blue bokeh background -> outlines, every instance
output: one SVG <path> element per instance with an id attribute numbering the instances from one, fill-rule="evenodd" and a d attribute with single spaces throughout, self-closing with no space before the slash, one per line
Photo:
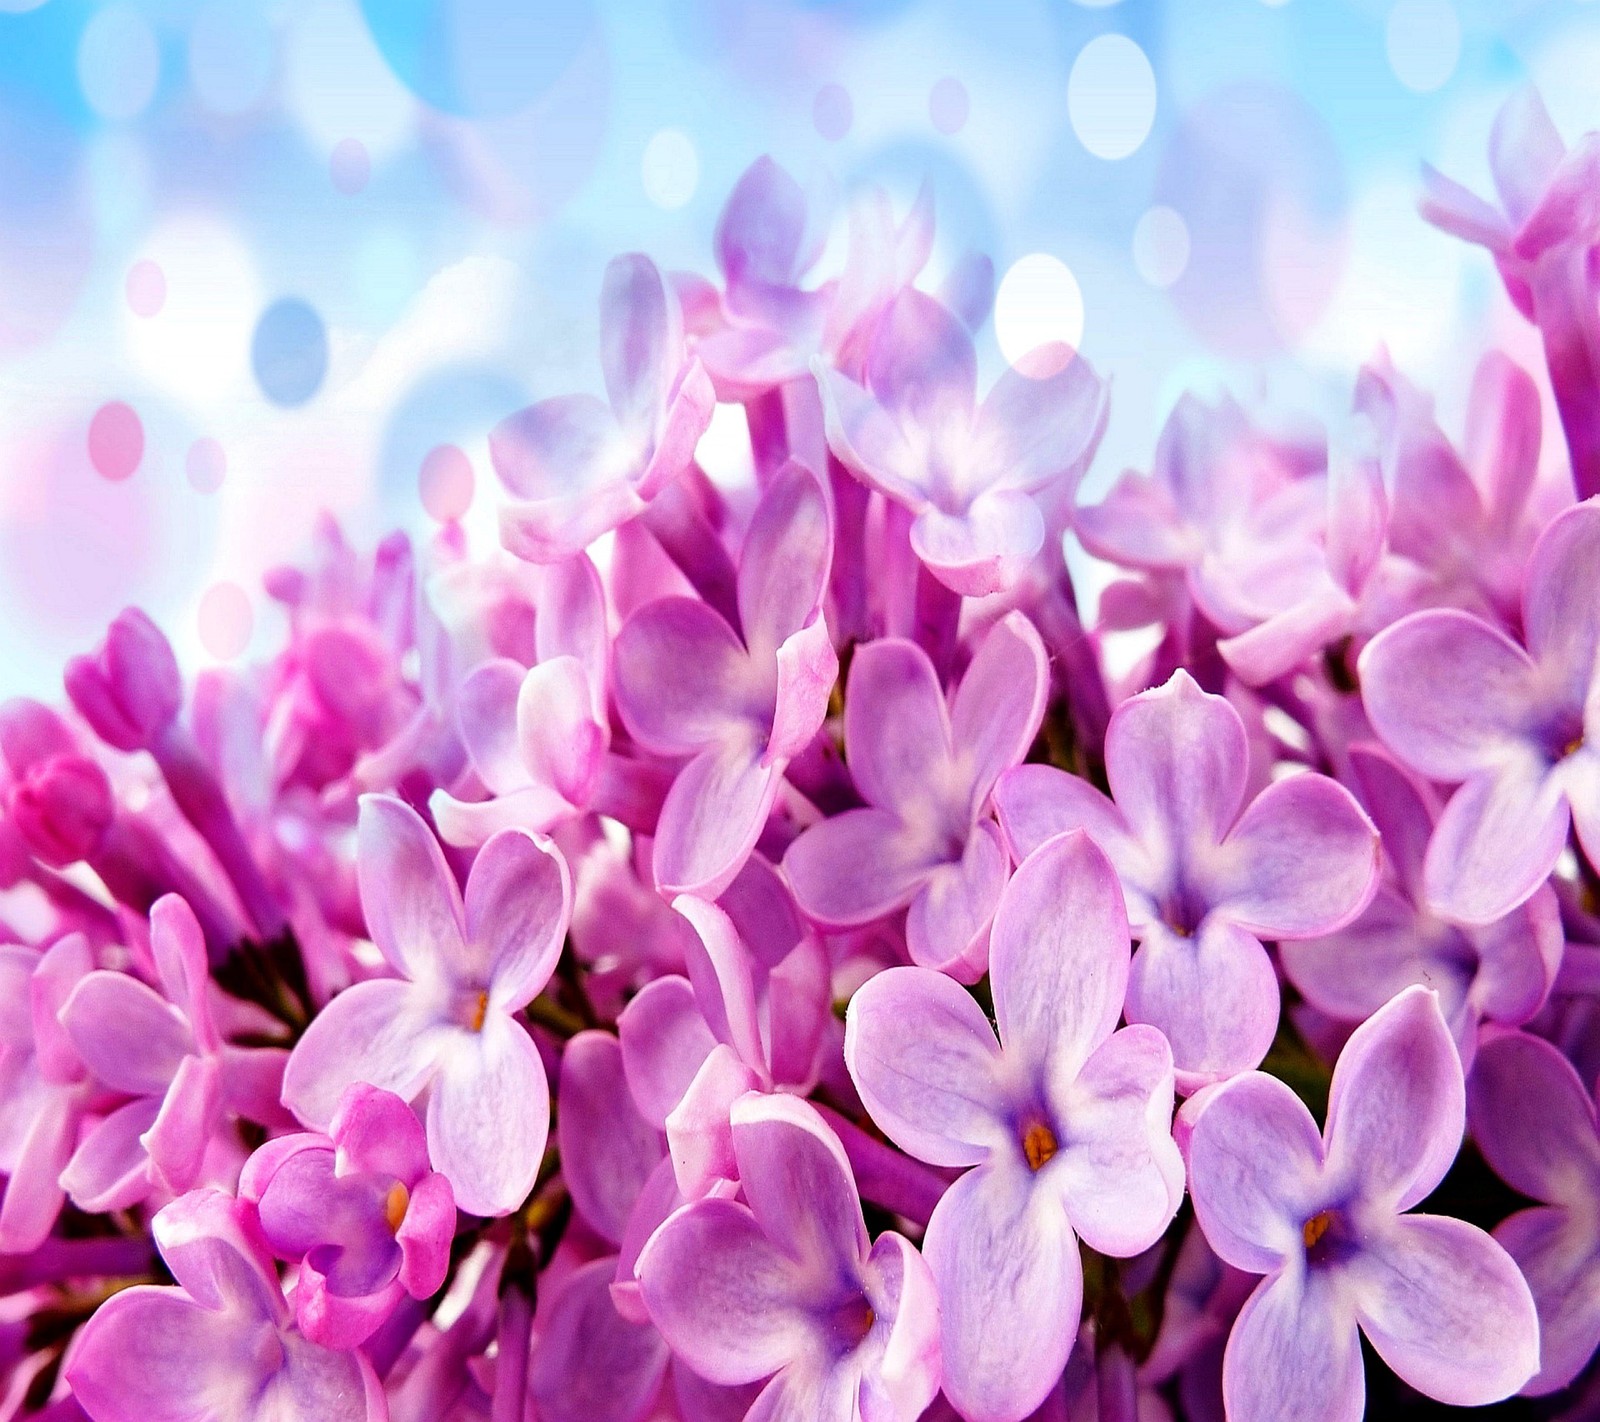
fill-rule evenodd
<path id="1" fill-rule="evenodd" d="M 1090 489 L 1149 457 L 1162 416 L 1185 386 L 1327 421 L 1345 420 L 1354 368 L 1383 341 L 1406 372 L 1437 388 L 1445 427 L 1456 428 L 1476 352 L 1495 341 L 1532 365 L 1536 347 L 1504 302 L 1487 261 L 1423 226 L 1414 209 L 1422 161 L 1486 190 L 1485 136 L 1497 104 L 1519 84 L 1535 80 L 1568 138 L 1600 122 L 1600 6 L 1569 0 L 1112 0 L 110 0 L 0 0 L 0 691 L 50 692 L 63 655 L 90 643 L 117 607 L 138 601 L 167 623 L 191 662 L 235 651 L 241 629 L 207 625 L 206 594 L 227 583 L 247 591 L 257 652 L 274 637 L 259 574 L 304 550 L 317 508 L 329 508 L 365 539 L 393 525 L 434 527 L 418 478 L 430 450 L 457 444 L 477 476 L 468 527 L 489 534 L 494 496 L 483 439 L 492 422 L 532 398 L 597 385 L 595 296 L 603 263 L 619 250 L 646 249 L 666 266 L 710 270 L 711 231 L 726 191 L 753 157 L 768 151 L 818 191 L 885 184 L 903 209 L 925 177 L 934 184 L 940 232 L 932 279 L 973 248 L 994 259 L 1001 296 L 981 346 L 992 369 L 1040 336 L 1067 335 L 1114 380 L 1112 425 Z M 88 431 L 109 403 L 137 414 L 137 449 L 120 414 Z"/>

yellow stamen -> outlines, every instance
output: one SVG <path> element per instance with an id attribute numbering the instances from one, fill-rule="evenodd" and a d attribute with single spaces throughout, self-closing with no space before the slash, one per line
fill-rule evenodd
<path id="1" fill-rule="evenodd" d="M 485 1021 L 489 997 L 488 991 L 481 991 L 478 995 L 472 1016 L 469 1023 L 470 1030 L 479 1033 L 482 1029 Z"/>
<path id="2" fill-rule="evenodd" d="M 1322 1211 L 1307 1220 L 1303 1226 L 1302 1233 L 1305 1246 L 1309 1249 L 1318 1244 L 1328 1232 L 1332 1222 L 1332 1214 L 1328 1211 Z"/>
<path id="3" fill-rule="evenodd" d="M 1023 1138 L 1023 1153 L 1031 1170 L 1038 1172 L 1058 1151 L 1058 1142 L 1050 1128 L 1042 1122 L 1035 1122 L 1029 1126 Z"/>
<path id="4" fill-rule="evenodd" d="M 384 1208 L 386 1221 L 391 1231 L 397 1231 L 405 1218 L 409 1203 L 409 1190 L 405 1184 L 396 1181 L 390 1188 L 386 1195 Z"/>
<path id="5" fill-rule="evenodd" d="M 1579 751 L 1584 746 L 1584 737 L 1580 735 L 1570 741 L 1565 747 L 1562 753 L 1562 758 L 1564 759 L 1571 756 Z"/>

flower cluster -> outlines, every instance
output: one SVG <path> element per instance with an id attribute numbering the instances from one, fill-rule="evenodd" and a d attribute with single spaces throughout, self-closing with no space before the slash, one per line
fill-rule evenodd
<path id="1" fill-rule="evenodd" d="M 822 273 L 826 215 L 769 159 L 741 178 L 717 227 L 715 281 L 618 257 L 600 293 L 604 393 L 541 400 L 492 431 L 504 548 L 472 550 L 463 528 L 362 553 L 325 523 L 312 565 L 271 575 L 289 637 L 269 663 L 185 680 L 161 631 L 132 610 L 65 673 L 68 706 L 0 706 L 0 1175 L 0 1413 L 74 1422 L 734 1422 L 1190 1418 L 1322 1422 L 1528 1394 L 1540 1416 L 1592 1417 L 1600 1398 L 1600 564 L 1600 137 L 1566 152 L 1534 96 L 1501 113 L 1492 149 L 1504 212 L 1430 174 L 1424 213 L 1492 251 L 1513 300 L 1543 334 L 1563 441 L 1543 438 L 1537 379 L 1497 352 L 1482 360 L 1459 444 L 1381 352 L 1358 376 L 1348 441 L 1286 438 L 1236 404 L 1177 403 L 1148 472 L 1126 472 L 1097 504 L 1078 496 L 1107 419 L 1108 384 L 1073 350 L 1038 349 L 980 394 L 973 331 L 987 313 L 988 266 L 969 258 L 931 291 L 932 209 L 868 194 L 851 211 L 841 267 Z M 719 410 L 747 424 L 754 480 L 713 482 L 696 453 Z M 1067 573 L 1069 538 L 1115 570 L 1090 618 Z"/>

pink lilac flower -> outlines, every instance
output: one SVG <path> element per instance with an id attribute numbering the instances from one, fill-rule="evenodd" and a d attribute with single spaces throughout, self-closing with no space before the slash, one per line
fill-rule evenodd
<path id="1" fill-rule="evenodd" d="M 654 842 L 654 877 L 663 894 L 686 893 L 714 897 L 727 887 L 749 856 L 773 807 L 788 761 L 805 748 L 822 724 L 838 665 L 821 607 L 832 554 L 831 520 L 822 487 L 805 467 L 791 463 L 766 488 L 745 537 L 738 575 L 738 629 L 706 603 L 683 597 L 660 599 L 640 608 L 621 628 L 614 649 L 616 704 L 625 726 L 640 745 L 663 756 L 687 758 L 662 806 Z"/>
<path id="2" fill-rule="evenodd" d="M 1424 888 L 1430 907 L 1444 916 L 1472 926 L 1491 923 L 1527 901 L 1547 879 L 1573 827 L 1591 858 L 1600 857 L 1600 757 L 1590 744 L 1589 709 L 1595 702 L 1600 611 L 1591 592 L 1600 580 L 1600 505 L 1590 501 L 1568 510 L 1550 522 L 1534 549 L 1526 570 L 1522 601 L 1522 644 L 1472 614 L 1444 609 L 1413 613 L 1378 635 L 1362 655 L 1360 673 L 1364 705 L 1375 729 L 1402 762 L 1431 779 L 1458 786 L 1439 819 L 1424 863 Z"/>
<path id="3" fill-rule="evenodd" d="M 433 1166 L 448 1178 L 460 1208 L 475 1214 L 505 1214 L 519 1206 L 534 1183 L 548 1132 L 548 1085 L 540 1054 L 516 1013 L 539 993 L 556 965 L 570 915 L 571 885 L 560 853 L 519 829 L 504 830 L 487 841 L 475 861 L 463 897 L 436 841 L 416 812 L 392 796 L 367 796 L 362 799 L 357 851 L 363 906 L 373 940 L 396 976 L 362 981 L 337 996 L 320 1012 L 290 1057 L 284 1080 L 284 1102 L 311 1127 L 328 1129 L 346 1087 L 362 1081 L 414 1102 L 426 1092 L 427 1144 Z"/>
<path id="4" fill-rule="evenodd" d="M 1010 867 L 998 828 L 986 814 L 991 791 L 1001 772 L 1022 761 L 1038 730 L 1048 693 L 1048 657 L 1037 633 L 1022 613 L 1010 613 L 987 633 L 947 705 L 934 665 L 920 646 L 900 639 L 881 639 L 855 649 L 845 702 L 845 741 L 851 776 L 867 806 L 829 817 L 801 834 L 785 855 L 784 867 L 802 911 L 825 928 L 856 927 L 908 906 L 907 943 L 913 961 L 971 981 L 984 972 L 989 925 Z"/>
<path id="5" fill-rule="evenodd" d="M 1423 987 L 1408 987 L 1356 1029 L 1334 1068 L 1325 1132 L 1287 1085 L 1262 1073 L 1250 1072 L 1199 1093 L 1183 1107 L 1190 1192 L 1205 1237 L 1224 1262 L 1265 1278 L 1245 1304 L 1228 1341 L 1222 1381 L 1230 1422 L 1342 1422 L 1362 1416 L 1365 1394 L 1358 1329 L 1402 1379 L 1427 1395 L 1458 1406 L 1481 1405 L 1516 1393 L 1539 1368 L 1539 1327 L 1530 1288 L 1505 1250 L 1483 1231 L 1459 1219 L 1408 1212 L 1437 1186 L 1459 1148 L 1465 1124 L 1465 1092 L 1460 1063 L 1434 994 Z"/>
<path id="6" fill-rule="evenodd" d="M 491 434 L 490 451 L 496 472 L 513 497 L 501 510 L 501 536 L 511 552 L 535 562 L 554 562 L 581 553 L 594 539 L 638 515 L 685 471 L 710 420 L 715 397 L 701 363 L 685 356 L 678 300 L 648 257 L 632 254 L 614 259 L 607 267 L 601 293 L 601 355 L 607 399 L 579 393 L 542 401 L 504 420 Z"/>
<path id="7" fill-rule="evenodd" d="M 732 1130 L 744 1202 L 704 1198 L 673 1214 L 651 1238 L 639 1260 L 639 1278 L 651 1318 L 678 1356 L 706 1380 L 727 1386 L 771 1378 L 748 1414 L 757 1418 L 804 1417 L 820 1422 L 851 1422 L 856 1417 L 915 1422 L 939 1388 L 939 1309 L 928 1267 L 907 1239 L 891 1231 L 869 1240 L 853 1178 L 843 1150 L 813 1108 L 794 1098 L 751 1095 L 734 1104 Z"/>
<path id="8" fill-rule="evenodd" d="M 387 1422 L 384 1391 L 363 1353 L 333 1351 L 306 1340 L 297 1330 L 251 1206 L 214 1191 L 198 1191 L 163 1208 L 153 1223 L 156 1241 L 178 1287 L 135 1286 L 116 1294 L 83 1329 L 65 1369 L 75 1395 L 94 1422 L 181 1422 L 198 1417 L 224 1417 L 242 1422 Z"/>
<path id="9" fill-rule="evenodd" d="M 920 967 L 890 968 L 867 981 L 850 1000 L 845 1051 L 851 1076 L 873 1121 L 904 1151 L 935 1166 L 967 1169 L 936 1205 L 923 1245 L 942 1309 L 945 1394 L 969 1422 L 1018 1422 L 1040 1404 L 1063 1369 L 1076 1339 L 1082 1292 L 1078 1239 L 1103 1253 L 1126 1258 L 1150 1246 L 1172 1220 L 1182 1195 L 1183 1168 L 1169 1130 L 1173 1092 L 1172 1053 L 1159 1031 L 1141 1024 L 1116 1030 L 1128 981 L 1129 934 L 1116 874 L 1103 854 L 1080 832 L 1051 838 L 1025 860 L 1009 883 L 995 917 L 990 946 L 990 980 L 999 1040 L 975 1000 L 948 976 Z"/>
<path id="10" fill-rule="evenodd" d="M 1245 805 L 1248 748 L 1240 716 L 1224 698 L 1206 693 L 1181 669 L 1164 687 L 1130 698 L 1114 713 L 1105 742 L 1110 799 L 1084 781 L 1048 766 L 1022 766 L 1003 775 L 995 793 L 1002 826 L 1015 856 L 1024 857 L 1052 836 L 1068 829 L 1085 829 L 1115 865 L 1140 947 L 1134 956 L 1126 1003 L 1128 1021 L 1150 1023 L 1170 1040 L 1180 1088 L 1187 1091 L 1257 1065 L 1272 1042 L 1280 1014 L 1277 978 L 1262 941 L 1328 934 L 1353 920 L 1369 902 L 1378 881 L 1378 833 L 1346 789 L 1320 774 L 1297 774 L 1274 783 Z"/>
<path id="11" fill-rule="evenodd" d="M 347 1089 L 326 1134 L 304 1132 L 279 1136 L 255 1151 L 240 1177 L 239 1196 L 256 1204 L 262 1234 L 274 1255 L 299 1266 L 294 1302 L 299 1332 L 317 1344 L 346 1350 L 362 1343 L 384 1322 L 404 1293 L 424 1300 L 444 1284 L 457 1217 L 449 1181 L 430 1168 L 423 1129 L 414 1112 L 393 1094 L 360 1084 Z"/>
<path id="12" fill-rule="evenodd" d="M 1436 795 L 1377 746 L 1352 746 L 1349 760 L 1362 800 L 1380 833 L 1385 855 L 1385 879 L 1363 914 L 1345 928 L 1326 937 L 1280 942 L 1279 954 L 1284 973 L 1314 1007 L 1346 1022 L 1361 1023 L 1407 985 L 1418 984 L 1434 988 L 1465 1067 L 1471 1065 L 1482 1021 L 1519 1026 L 1538 1013 L 1553 986 L 1564 948 L 1557 895 L 1547 884 L 1507 916 L 1483 927 L 1457 926 L 1435 916 L 1427 906 L 1423 885 L 1425 855 L 1440 810 Z"/>
<path id="13" fill-rule="evenodd" d="M 1039 500 L 1046 495 L 1066 504 L 1099 443 L 1107 415 L 1107 389 L 1082 358 L 1061 347 L 1034 353 L 1056 369 L 1007 370 L 980 405 L 976 393 L 976 358 L 970 333 L 955 315 L 930 296 L 907 288 L 886 311 L 865 361 L 865 385 L 819 363 L 814 369 L 824 400 L 829 445 L 835 456 L 868 484 L 912 515 L 911 544 L 922 564 L 947 588 L 970 597 L 1011 587 L 1044 546 L 1046 522 Z"/>
<path id="14" fill-rule="evenodd" d="M 1600 1345 L 1600 1219 L 1594 1204 L 1600 1197 L 1600 1146 L 1594 1097 L 1568 1061 L 1549 1042 L 1521 1033 L 1506 1033 L 1484 1045 L 1467 1086 L 1472 1135 L 1492 1168 L 1515 1190 L 1539 1204 L 1512 1214 L 1493 1231 L 1525 1276 L 1538 1309 L 1540 1332 L 1539 1369 L 1522 1390 L 1537 1396 L 1565 1388 L 1585 1367 Z"/>

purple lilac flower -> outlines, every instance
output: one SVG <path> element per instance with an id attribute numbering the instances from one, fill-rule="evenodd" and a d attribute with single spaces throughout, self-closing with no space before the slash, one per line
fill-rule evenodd
<path id="1" fill-rule="evenodd" d="M 738 575 L 738 630 L 707 604 L 688 598 L 666 598 L 646 604 L 623 625 L 615 645 L 616 703 L 633 739 L 656 754 L 689 758 L 667 795 L 655 833 L 653 866 L 657 887 L 665 894 L 687 893 L 715 897 L 732 881 L 755 846 L 778 792 L 788 762 L 808 744 L 822 723 L 838 665 L 821 606 L 832 555 L 831 520 L 823 490 L 809 470 L 792 463 L 767 487 L 746 535 Z"/>
<path id="2" fill-rule="evenodd" d="M 933 663 L 919 645 L 886 638 L 855 649 L 846 697 L 845 740 L 852 779 L 867 805 L 824 820 L 801 835 L 785 855 L 784 868 L 803 912 L 826 928 L 856 927 L 908 906 L 907 939 L 912 960 L 971 982 L 985 971 L 988 929 L 1010 866 L 998 829 L 986 814 L 991 791 L 1001 772 L 1020 762 L 1038 731 L 1048 691 L 1047 653 L 1027 617 L 1012 612 L 987 633 L 947 705 Z"/>
<path id="3" fill-rule="evenodd" d="M 1169 1131 L 1174 1080 L 1170 1048 L 1161 1033 L 1143 1024 L 1116 1030 L 1128 979 L 1128 928 L 1116 874 L 1105 857 L 1082 832 L 1051 838 L 1025 860 L 1009 883 L 995 917 L 990 946 L 990 980 L 999 1040 L 976 1001 L 946 975 L 920 967 L 891 968 L 866 982 L 850 1000 L 845 1051 L 851 1075 L 874 1122 L 903 1150 L 938 1167 L 969 1168 L 938 1202 L 923 1245 L 941 1305 L 946 1396 L 970 1422 L 1016 1422 L 1037 1407 L 1063 1370 L 1076 1337 L 1083 1288 L 1077 1240 L 1112 1256 L 1129 1257 L 1152 1245 L 1174 1216 L 1183 1192 L 1182 1165 Z"/>
<path id="4" fill-rule="evenodd" d="M 328 1129 L 346 1087 L 362 1081 L 414 1102 L 426 1092 L 427 1145 L 434 1167 L 446 1176 L 463 1211 L 502 1215 L 518 1207 L 534 1183 L 548 1132 L 548 1080 L 536 1046 L 515 1014 L 538 994 L 556 965 L 570 914 L 571 882 L 560 854 L 520 829 L 503 830 L 483 845 L 462 896 L 434 838 L 416 812 L 390 796 L 366 796 L 362 800 L 357 849 L 363 906 L 372 938 L 396 976 L 370 979 L 345 990 L 323 1009 L 294 1050 L 284 1077 L 284 1100 L 309 1126 Z"/>
<path id="5" fill-rule="evenodd" d="M 826 411 L 828 443 L 836 457 L 880 493 L 912 514 L 911 541 L 918 558 L 939 581 L 958 594 L 974 596 L 1008 589 L 1043 548 L 1047 523 L 1038 501 L 1044 493 L 1065 504 L 1098 445 L 1107 418 L 1106 388 L 1082 358 L 1060 347 L 1036 354 L 1054 370 L 1007 371 L 980 405 L 976 395 L 976 361 L 971 334 L 958 318 L 934 299 L 908 287 L 883 317 L 865 362 L 865 386 L 819 363 L 815 369 Z"/>
<path id="6" fill-rule="evenodd" d="M 1540 1329 L 1539 1369 L 1522 1391 L 1539 1396 L 1565 1387 L 1584 1369 L 1600 1344 L 1600 1156 L 1594 1096 L 1568 1061 L 1549 1042 L 1521 1033 L 1506 1033 L 1484 1045 L 1467 1087 L 1472 1135 L 1492 1168 L 1515 1190 L 1539 1204 L 1512 1214 L 1493 1232 L 1524 1274 L 1538 1309 Z"/>
<path id="7" fill-rule="evenodd" d="M 1410 986 L 1355 1030 L 1334 1068 L 1325 1132 L 1287 1085 L 1260 1072 L 1247 1073 L 1195 1095 L 1183 1108 L 1190 1190 L 1201 1229 L 1222 1260 L 1266 1277 L 1244 1305 L 1228 1342 L 1222 1381 L 1230 1422 L 1313 1422 L 1362 1416 L 1365 1390 L 1357 1328 L 1398 1375 L 1421 1392 L 1454 1405 L 1479 1405 L 1509 1396 L 1530 1380 L 1539 1364 L 1539 1326 L 1528 1285 L 1507 1252 L 1483 1231 L 1459 1219 L 1407 1212 L 1431 1193 L 1455 1157 L 1465 1125 L 1465 1093 L 1460 1063 L 1434 993 Z"/>
<path id="8" fill-rule="evenodd" d="M 1424 866 L 1424 889 L 1430 908 L 1463 924 L 1488 925 L 1527 901 L 1547 879 L 1573 827 L 1591 858 L 1600 857 L 1600 757 L 1590 745 L 1600 631 L 1600 608 L 1591 592 L 1600 580 L 1600 504 L 1590 501 L 1570 509 L 1551 521 L 1532 552 L 1523 583 L 1521 644 L 1477 617 L 1455 610 L 1424 610 L 1402 619 L 1375 638 L 1360 658 L 1362 697 L 1373 726 L 1401 761 L 1430 779 L 1457 785 L 1430 841 Z"/>
<path id="9" fill-rule="evenodd" d="M 676 1354 L 708 1381 L 733 1386 L 772 1377 L 748 1415 L 848 1422 L 859 1416 L 915 1422 L 939 1388 L 939 1309 L 928 1267 L 906 1238 L 889 1231 L 870 1241 L 849 1164 L 841 1147 L 813 1108 L 793 1098 L 749 1095 L 734 1104 L 732 1132 L 744 1202 L 704 1198 L 673 1214 L 651 1238 L 639 1260 L 639 1277 L 649 1314 Z"/>
<path id="10" fill-rule="evenodd" d="M 1434 988 L 1464 1064 L 1471 1066 L 1482 1020 L 1517 1026 L 1536 1015 L 1552 987 L 1564 948 L 1557 896 L 1547 884 L 1504 918 L 1482 927 L 1456 926 L 1429 911 L 1423 886 L 1425 855 L 1440 810 L 1436 795 L 1376 746 L 1352 746 L 1349 763 L 1363 802 L 1379 830 L 1385 853 L 1385 878 L 1367 909 L 1345 929 L 1321 938 L 1280 942 L 1279 955 L 1285 974 L 1314 1007 L 1346 1022 L 1361 1023 L 1404 987 L 1417 984 Z"/>
<path id="11" fill-rule="evenodd" d="M 275 1256 L 299 1265 L 294 1303 L 299 1330 L 313 1343 L 347 1350 L 367 1340 L 393 1310 L 403 1293 L 425 1300 L 444 1283 L 457 1218 L 449 1181 L 430 1168 L 423 1129 L 414 1112 L 390 1092 L 359 1084 L 346 1091 L 326 1134 L 302 1133 L 279 1136 L 253 1153 L 240 1178 L 239 1196 L 256 1204 L 262 1235 Z"/>
<path id="12" fill-rule="evenodd" d="M 84 1327 L 65 1369 L 75 1395 L 95 1422 L 187 1422 L 198 1417 L 228 1418 L 243 1422 L 388 1422 L 383 1388 L 363 1353 L 333 1351 L 309 1341 L 296 1330 L 252 1207 L 214 1191 L 197 1191 L 163 1208 L 153 1223 L 155 1238 L 178 1287 L 135 1286 L 119 1293 Z"/>
<path id="13" fill-rule="evenodd" d="M 491 434 L 490 448 L 495 470 L 514 498 L 501 509 L 501 536 L 511 551 L 534 562 L 554 562 L 580 553 L 597 537 L 639 514 L 685 471 L 710 420 L 715 397 L 700 362 L 685 358 L 678 300 L 648 257 L 632 254 L 614 259 L 607 267 L 601 294 L 601 353 L 607 400 L 580 393 L 542 401 L 504 420 Z"/>
<path id="14" fill-rule="evenodd" d="M 1369 902 L 1378 879 L 1378 834 L 1347 790 L 1320 774 L 1299 774 L 1277 781 L 1244 806 L 1247 747 L 1242 719 L 1224 698 L 1206 693 L 1181 669 L 1164 687 L 1131 698 L 1114 713 L 1105 743 L 1109 799 L 1086 782 L 1047 766 L 1022 766 L 1005 774 L 995 791 L 1000 820 L 1015 856 L 1023 857 L 1061 830 L 1084 828 L 1115 864 L 1140 948 L 1134 956 L 1126 1007 L 1129 1022 L 1151 1023 L 1170 1040 L 1180 1088 L 1186 1091 L 1255 1066 L 1266 1053 L 1278 1025 L 1280 989 L 1262 940 L 1324 935 L 1353 920 Z"/>

